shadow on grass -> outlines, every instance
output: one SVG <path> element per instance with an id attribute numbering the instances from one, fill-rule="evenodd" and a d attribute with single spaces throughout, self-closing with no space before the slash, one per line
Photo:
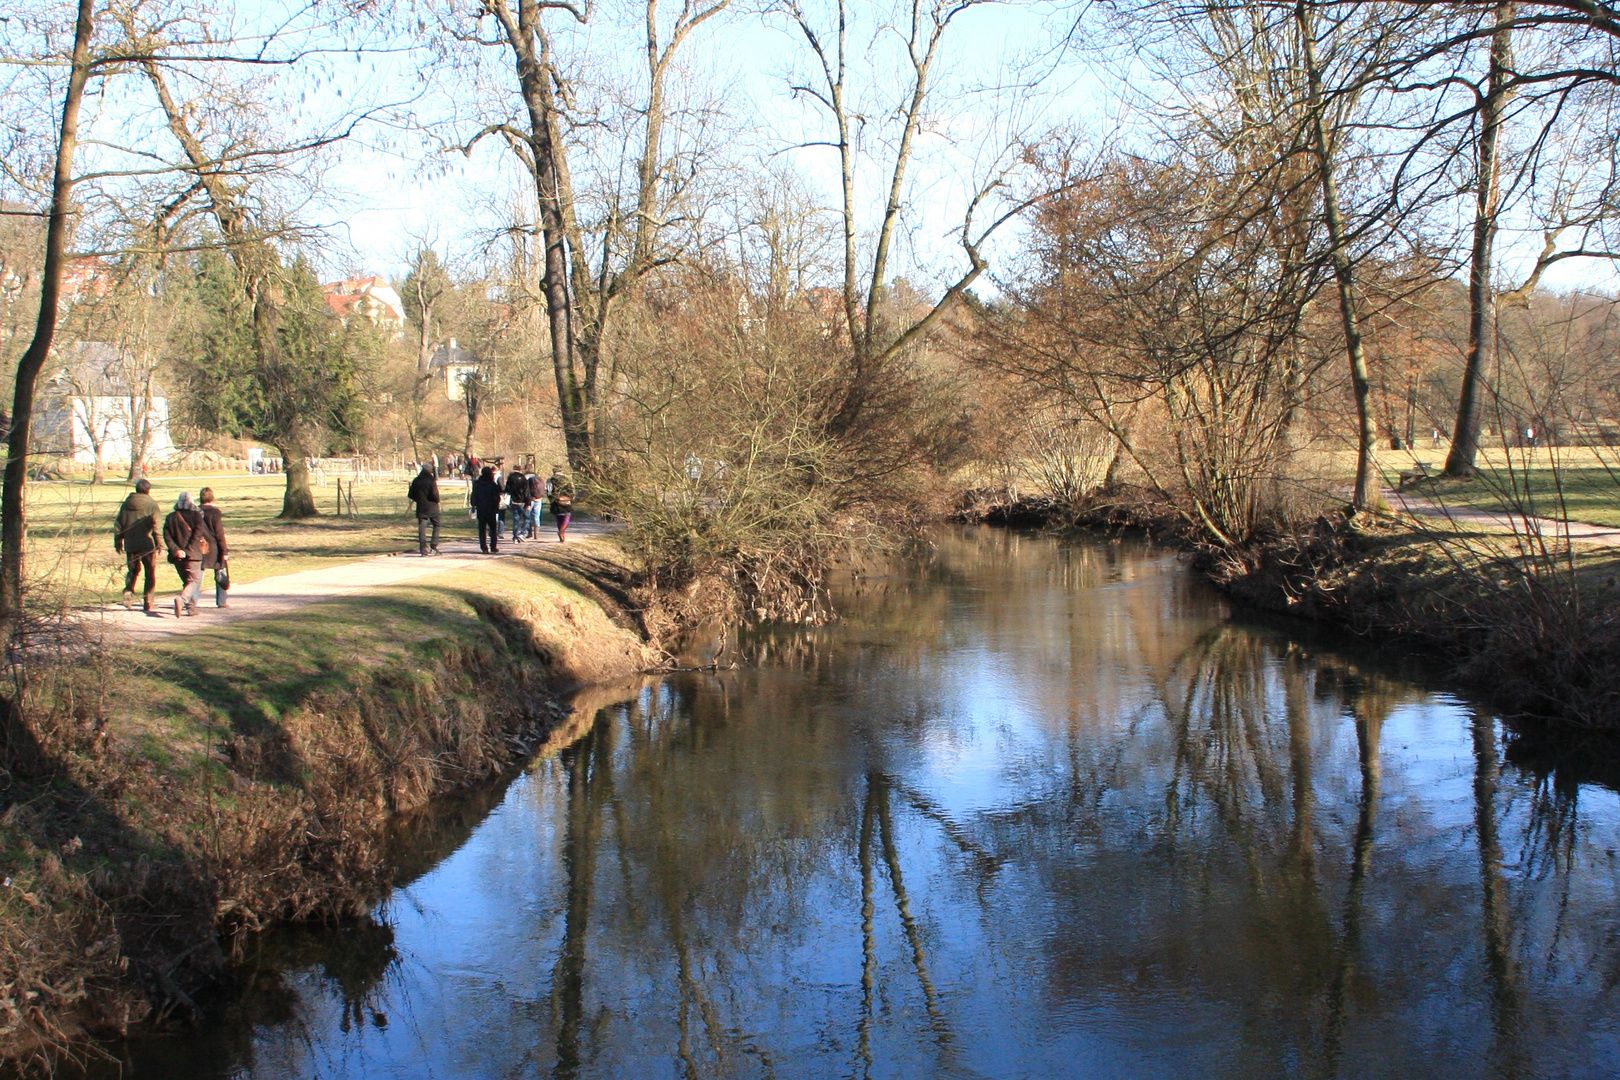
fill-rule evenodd
<path id="1" fill-rule="evenodd" d="M 369 658 L 389 652 L 404 653 L 420 664 L 432 662 L 427 646 L 431 638 L 466 637 L 487 633 L 470 604 L 476 594 L 470 590 L 416 585 L 409 596 L 384 591 L 354 599 L 324 601 L 291 614 L 256 619 L 205 631 L 152 647 L 145 657 L 147 673 L 158 679 L 183 686 L 228 718 L 237 734 L 256 736 L 315 693 L 348 687 Z"/>
<path id="2" fill-rule="evenodd" d="M 0 849 L 7 871 L 7 896 L 0 903 L 0 938 L 5 938 L 7 1001 L 38 1003 L 21 1009 L 0 1040 L 0 1055 L 20 1054 L 47 1070 L 85 1050 L 57 1025 L 67 1016 L 91 1030 L 120 1029 L 143 1014 L 142 998 L 157 1023 L 172 1016 L 190 1020 L 200 1016 L 191 996 L 218 974 L 224 958 L 214 931 L 214 889 L 197 865 L 127 822 L 103 791 L 80 783 L 71 759 L 87 748 L 67 744 L 57 751 L 42 746 L 34 730 L 59 718 L 44 717 L 26 723 L 13 702 L 0 701 L 5 736 L 0 771 Z"/>
<path id="3" fill-rule="evenodd" d="M 634 583 L 634 574 L 624 566 L 609 559 L 583 551 L 560 546 L 542 549 L 536 557 L 518 561 L 525 571 L 547 576 L 597 602 L 617 626 L 635 632 L 642 632 L 636 615 L 637 607 L 631 594 Z"/>

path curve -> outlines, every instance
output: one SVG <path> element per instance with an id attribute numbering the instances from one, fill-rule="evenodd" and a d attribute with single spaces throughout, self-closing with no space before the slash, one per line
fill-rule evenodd
<path id="1" fill-rule="evenodd" d="M 1493 529 L 1520 535 L 1540 535 L 1552 540 L 1567 535 L 1570 540 L 1602 546 L 1620 546 L 1620 529 L 1583 522 L 1567 522 L 1504 511 L 1489 510 L 1468 506 L 1446 504 L 1399 490 L 1385 489 L 1384 494 L 1387 503 L 1415 516 L 1443 519 L 1459 524 Z"/>
<path id="2" fill-rule="evenodd" d="M 265 578 L 233 586 L 229 591 L 229 608 L 217 608 L 213 601 L 212 575 L 205 572 L 198 615 L 176 619 L 172 611 L 176 589 L 158 591 L 159 610 L 155 616 L 115 604 L 85 612 L 88 621 L 100 620 L 103 628 L 134 642 L 158 641 L 197 631 L 290 612 L 312 603 L 343 598 L 461 568 L 522 555 L 525 550 L 558 545 L 553 533 L 517 545 L 504 540 L 498 555 L 480 553 L 473 539 L 458 539 L 441 542 L 442 555 L 423 557 L 413 552 L 392 553 L 322 568 Z M 570 541 L 601 537 L 615 530 L 615 526 L 595 520 L 576 520 L 569 528 Z"/>

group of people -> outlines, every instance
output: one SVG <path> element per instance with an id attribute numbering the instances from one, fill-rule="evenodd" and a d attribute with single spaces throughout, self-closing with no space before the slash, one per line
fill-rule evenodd
<path id="1" fill-rule="evenodd" d="M 504 515 L 511 524 L 511 539 L 515 543 L 538 539 L 545 505 L 549 503 L 559 542 L 565 542 L 573 510 L 575 488 L 571 477 L 555 466 L 549 479 L 542 480 L 537 474 L 516 468 L 502 476 L 497 466 L 483 465 L 470 485 L 467 504 L 478 525 L 480 552 L 498 553 L 502 531 L 501 520 Z M 408 499 L 415 504 L 420 556 L 438 555 L 442 516 L 441 497 L 434 465 L 424 463 L 409 487 Z"/>
<path id="2" fill-rule="evenodd" d="M 174 566 L 182 581 L 182 592 L 172 600 L 175 617 L 197 615 L 203 571 L 214 570 L 216 607 L 228 608 L 229 552 L 220 509 L 215 505 L 212 487 L 202 487 L 195 502 L 189 492 L 182 491 L 165 519 L 157 502 L 151 495 L 151 482 L 142 478 L 122 504 L 115 521 L 114 547 L 127 558 L 122 604 L 126 609 L 133 608 L 135 582 L 144 574 L 143 609 L 148 616 L 162 617 L 154 604 L 156 556 L 159 550 L 166 550 L 169 563 Z"/>
<path id="3" fill-rule="evenodd" d="M 157 553 L 163 550 L 182 581 L 181 593 L 172 600 L 174 617 L 197 615 L 204 571 L 214 570 L 216 607 L 229 608 L 229 550 L 221 514 L 211 487 L 202 487 L 195 501 L 190 493 L 182 490 L 166 518 L 151 492 L 151 481 L 141 478 L 120 506 L 114 525 L 114 548 L 127 559 L 122 606 L 133 609 L 135 584 L 144 575 L 142 608 L 148 616 L 162 617 L 155 603 Z M 544 481 L 535 473 L 514 469 L 502 476 L 496 466 L 482 465 L 469 490 L 469 506 L 478 524 L 480 551 L 498 553 L 503 515 L 510 521 L 512 542 L 538 539 L 545 504 L 549 503 L 559 542 L 565 542 L 572 516 L 575 488 L 572 479 L 558 467 Z M 409 487 L 408 498 L 415 504 L 420 555 L 439 555 L 441 502 L 435 467 L 426 463 Z"/>

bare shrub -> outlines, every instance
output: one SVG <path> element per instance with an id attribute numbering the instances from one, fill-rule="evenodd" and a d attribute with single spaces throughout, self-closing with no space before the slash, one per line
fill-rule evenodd
<path id="1" fill-rule="evenodd" d="M 799 299 L 772 305 L 718 274 L 654 298 L 623 348 L 626 388 L 611 418 L 611 450 L 591 484 L 592 498 L 628 524 L 622 539 L 652 585 L 680 591 L 711 575 L 734 585 L 742 613 L 754 618 L 823 619 L 829 614 L 821 578 L 827 563 L 844 545 L 915 526 L 934 494 L 935 464 L 958 452 L 966 419 L 952 374 L 917 363 L 893 363 L 868 384 L 860 417 L 835 431 L 831 420 L 843 393 L 835 342 L 819 328 L 814 310 Z"/>

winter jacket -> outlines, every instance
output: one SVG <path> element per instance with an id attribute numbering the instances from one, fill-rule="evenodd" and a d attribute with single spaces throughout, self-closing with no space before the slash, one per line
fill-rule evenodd
<path id="1" fill-rule="evenodd" d="M 527 477 L 521 472 L 514 470 L 508 476 L 505 487 L 506 492 L 510 497 L 513 503 L 525 505 L 531 501 L 530 488 Z"/>
<path id="2" fill-rule="evenodd" d="M 554 475 L 551 481 L 551 509 L 554 516 L 572 512 L 575 489 L 573 482 L 569 477 L 562 475 Z"/>
<path id="3" fill-rule="evenodd" d="M 213 566 L 216 543 L 201 513 L 196 510 L 177 510 L 170 513 L 164 523 L 163 537 L 168 553 L 168 561 L 177 565 L 186 561 L 199 561 L 206 569 Z"/>
<path id="4" fill-rule="evenodd" d="M 416 503 L 416 517 L 421 518 L 430 518 L 440 516 L 440 495 L 436 477 L 424 470 L 413 479 L 408 492 L 408 499 Z"/>
<path id="5" fill-rule="evenodd" d="M 541 501 L 546 497 L 545 482 L 535 474 L 531 473 L 526 477 L 529 488 L 530 502 L 536 502 Z"/>
<path id="6" fill-rule="evenodd" d="M 216 562 L 225 562 L 229 556 L 228 543 L 223 528 L 223 517 L 222 512 L 214 503 L 206 503 L 201 506 L 200 511 L 207 528 L 217 543 L 217 549 L 214 553 Z"/>
<path id="7" fill-rule="evenodd" d="M 480 476 L 471 484 L 471 500 L 473 508 L 480 513 L 493 517 L 499 513 L 500 508 L 501 486 L 493 480 Z"/>
<path id="8" fill-rule="evenodd" d="M 157 502 L 148 494 L 133 491 L 124 501 L 117 515 L 115 526 L 115 550 L 121 551 L 131 558 L 144 555 L 157 549 L 159 525 L 161 511 Z"/>

